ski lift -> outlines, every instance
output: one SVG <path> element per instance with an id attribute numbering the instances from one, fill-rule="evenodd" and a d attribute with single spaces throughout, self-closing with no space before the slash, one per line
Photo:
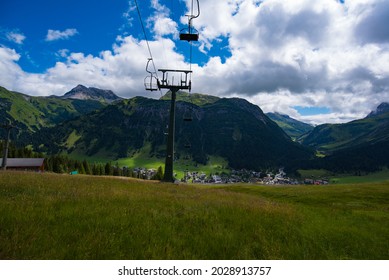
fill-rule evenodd
<path id="1" fill-rule="evenodd" d="M 158 80 L 156 76 L 155 77 L 155 72 L 153 72 L 148 69 L 150 61 L 152 61 L 152 58 L 149 58 L 147 62 L 146 68 L 146 72 L 150 74 L 149 75 L 145 77 L 144 81 L 145 89 L 149 91 L 155 91 L 159 90 L 158 85 Z"/>
<path id="2" fill-rule="evenodd" d="M 193 117 L 190 115 L 184 115 L 183 120 L 189 122 L 193 120 Z"/>
<path id="3" fill-rule="evenodd" d="M 187 28 L 185 28 L 180 31 L 179 37 L 181 41 L 189 41 L 187 42 L 194 41 L 198 41 L 199 37 L 199 33 L 198 32 L 195 28 L 191 27 Z"/>
<path id="4" fill-rule="evenodd" d="M 184 156 L 185 161 L 186 160 L 190 160 L 191 158 L 189 154 L 188 154 Z"/>
<path id="5" fill-rule="evenodd" d="M 184 147 L 188 149 L 192 148 L 191 147 L 191 145 L 189 141 L 187 141 L 184 143 Z"/>
<path id="6" fill-rule="evenodd" d="M 180 40 L 185 41 L 189 41 L 187 42 L 194 41 L 198 41 L 199 37 L 199 33 L 192 25 L 192 20 L 195 18 L 199 17 L 200 13 L 200 9 L 199 0 L 196 0 L 197 4 L 197 14 L 195 15 L 193 15 L 193 0 L 192 1 L 192 10 L 190 15 L 186 15 L 188 18 L 188 27 L 181 30 L 179 36 Z"/>
<path id="7" fill-rule="evenodd" d="M 185 122 L 189 122 L 193 120 L 193 118 L 191 112 L 189 110 L 185 110 L 183 117 L 183 119 Z"/>
<path id="8" fill-rule="evenodd" d="M 159 89 L 170 89 L 174 88 L 181 89 L 186 89 L 190 90 L 191 88 L 191 84 L 190 77 L 187 76 L 193 71 L 189 70 L 180 70 L 162 69 L 158 69 L 158 71 L 162 72 L 162 78 L 161 80 L 157 79 L 157 84 Z M 177 73 L 181 73 L 181 76 L 180 81 L 176 84 L 174 84 L 174 74 Z M 169 73 L 173 73 L 173 75 L 172 79 L 168 80 L 168 75 Z"/>

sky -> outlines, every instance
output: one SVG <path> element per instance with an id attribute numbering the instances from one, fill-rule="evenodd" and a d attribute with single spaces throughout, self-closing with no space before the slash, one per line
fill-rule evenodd
<path id="1" fill-rule="evenodd" d="M 8 89 L 35 96 L 63 95 L 79 84 L 113 91 L 122 97 L 144 96 L 157 99 L 165 92 L 145 91 L 144 80 L 147 74 L 145 67 L 149 56 L 148 43 L 156 69 L 192 69 L 192 92 L 209 94 L 221 97 L 241 97 L 261 107 L 264 112 L 280 112 L 302 121 L 314 124 L 329 123 L 341 123 L 364 117 L 381 103 L 389 101 L 389 0 L 199 0 L 200 16 L 191 22 L 199 33 L 199 41 L 192 44 L 192 52 L 189 43 L 179 40 L 179 31 L 187 27 L 187 14 L 197 14 L 196 0 L 193 11 L 191 1 L 183 0 L 137 0 L 146 36 L 143 32 L 134 0 L 30 0 L 1 0 L 0 5 L 0 85 Z"/>

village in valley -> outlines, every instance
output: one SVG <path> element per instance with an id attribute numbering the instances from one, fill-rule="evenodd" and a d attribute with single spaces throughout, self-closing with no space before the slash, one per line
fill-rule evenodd
<path id="1" fill-rule="evenodd" d="M 324 179 L 316 179 L 306 178 L 298 180 L 293 178 L 288 177 L 283 168 L 279 168 L 278 172 L 275 173 L 271 172 L 260 172 L 246 169 L 236 170 L 232 169 L 229 174 L 224 172 L 207 175 L 206 173 L 199 171 L 185 171 L 185 176 L 180 180 L 175 181 L 177 182 L 199 184 L 222 184 L 243 183 L 247 183 L 267 185 L 299 185 L 303 184 L 318 185 L 328 185 L 330 180 Z M 157 169 L 136 168 L 133 170 L 135 177 L 151 180 L 154 178 L 157 173 Z"/>

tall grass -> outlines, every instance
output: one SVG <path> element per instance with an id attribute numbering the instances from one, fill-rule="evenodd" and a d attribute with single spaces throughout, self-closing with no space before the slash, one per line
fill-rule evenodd
<path id="1" fill-rule="evenodd" d="M 389 183 L 322 187 L 268 187 L 249 185 L 222 186 L 218 187 L 178 185 L 127 179 L 28 173 L 0 172 L 0 259 L 389 259 Z"/>

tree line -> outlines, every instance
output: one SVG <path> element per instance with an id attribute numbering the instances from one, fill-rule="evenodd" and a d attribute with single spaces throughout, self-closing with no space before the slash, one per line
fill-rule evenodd
<path id="1" fill-rule="evenodd" d="M 46 172 L 63 173 L 74 173 L 75 171 L 79 174 L 102 176 L 118 176 L 131 177 L 143 179 L 148 179 L 146 174 L 126 167 L 119 167 L 118 163 L 112 164 L 111 162 L 101 163 L 91 163 L 86 160 L 82 160 L 72 159 L 65 155 L 55 155 L 45 156 L 44 154 L 35 152 L 26 147 L 18 148 L 11 143 L 9 146 L 8 155 L 9 158 L 45 158 L 44 163 L 44 169 Z M 160 180 L 163 178 L 163 172 L 162 167 L 159 167 L 156 173 L 149 179 Z M 4 142 L 0 140 L 0 150 L 1 158 L 3 157 L 4 149 Z"/>

